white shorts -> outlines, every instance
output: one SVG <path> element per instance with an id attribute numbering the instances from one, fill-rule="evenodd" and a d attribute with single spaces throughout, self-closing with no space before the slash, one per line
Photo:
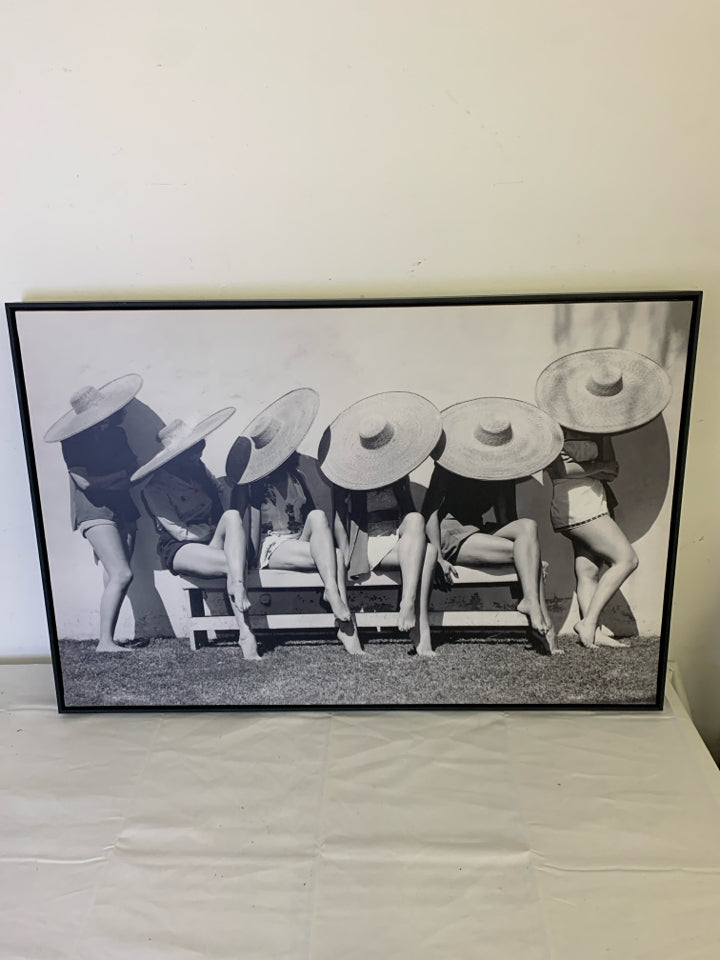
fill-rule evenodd
<path id="1" fill-rule="evenodd" d="M 272 555 L 279 545 L 286 540 L 299 540 L 301 533 L 279 533 L 271 532 L 264 537 L 261 546 L 258 568 L 263 569 L 268 567 Z"/>
<path id="2" fill-rule="evenodd" d="M 368 537 L 368 557 L 369 565 L 371 570 L 375 569 L 388 554 L 392 551 L 399 541 L 399 534 L 392 534 Z"/>
<path id="3" fill-rule="evenodd" d="M 102 526 L 111 526 L 118 530 L 119 535 L 124 544 L 130 537 L 134 538 L 137 532 L 137 524 L 135 520 L 126 521 L 120 520 L 117 521 L 109 518 L 95 518 L 79 522 L 77 529 L 87 540 L 87 531 L 95 527 Z M 98 556 L 93 549 L 93 558 L 96 565 L 100 563 Z"/>
<path id="4" fill-rule="evenodd" d="M 551 517 L 553 528 L 560 531 L 569 529 L 609 514 L 604 484 L 593 478 L 583 477 L 575 479 L 564 479 L 554 482 L 551 509 Z"/>

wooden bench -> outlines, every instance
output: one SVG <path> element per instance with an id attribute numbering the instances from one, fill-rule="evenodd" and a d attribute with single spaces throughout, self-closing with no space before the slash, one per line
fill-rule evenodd
<path id="1" fill-rule="evenodd" d="M 433 591 L 430 608 L 431 627 L 452 630 L 472 628 L 473 632 L 520 631 L 526 637 L 529 629 L 527 617 L 514 608 L 520 596 L 517 574 L 511 565 L 500 565 L 478 569 L 456 565 L 459 577 L 449 592 Z M 317 573 L 265 569 L 248 573 L 247 589 L 250 600 L 249 623 L 254 632 L 268 631 L 290 633 L 334 630 L 334 618 L 322 601 L 323 584 Z M 399 569 L 372 573 L 366 580 L 348 586 L 348 602 L 355 615 L 361 637 L 369 629 L 379 632 L 396 631 L 398 602 L 401 582 Z M 238 630 L 225 590 L 225 581 L 176 577 L 188 595 L 190 644 L 193 651 L 210 644 L 209 632 Z M 513 605 L 488 604 L 490 590 L 496 596 L 498 587 L 509 590 Z"/>

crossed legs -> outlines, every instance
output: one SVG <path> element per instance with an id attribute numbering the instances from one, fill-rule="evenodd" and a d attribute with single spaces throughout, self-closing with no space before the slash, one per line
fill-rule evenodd
<path id="1" fill-rule="evenodd" d="M 614 594 L 639 565 L 637 555 L 622 531 L 611 517 L 604 516 L 563 532 L 572 541 L 575 557 L 578 602 L 582 619 L 575 624 L 574 629 L 581 644 L 586 647 L 608 646 L 619 647 L 628 646 L 599 630 L 599 619 L 605 606 Z M 602 563 L 608 564 L 605 573 L 599 574 Z"/>
<path id="2" fill-rule="evenodd" d="M 472 566 L 488 564 L 513 563 L 517 571 L 523 595 L 517 609 L 528 617 L 532 628 L 547 652 L 553 655 L 563 653 L 557 644 L 555 632 L 546 605 L 536 521 L 528 518 L 520 518 L 502 527 L 492 534 L 474 533 L 461 544 L 457 556 L 457 563 Z"/>
<path id="3" fill-rule="evenodd" d="M 229 510 L 222 514 L 210 543 L 187 543 L 174 555 L 173 568 L 177 574 L 189 574 L 209 578 L 222 576 L 226 578 L 228 595 L 239 629 L 239 644 L 246 660 L 260 660 L 255 637 L 246 620 L 245 614 L 250 605 L 245 589 L 246 539 L 239 511 Z"/>

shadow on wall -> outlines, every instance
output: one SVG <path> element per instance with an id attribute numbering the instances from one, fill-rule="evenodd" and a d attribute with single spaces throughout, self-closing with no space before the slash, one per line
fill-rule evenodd
<path id="1" fill-rule="evenodd" d="M 157 539 L 154 525 L 145 511 L 137 490 L 132 490 L 133 496 L 140 514 L 135 548 L 132 559 L 133 581 L 128 592 L 128 600 L 131 606 L 135 623 L 134 634 L 136 639 L 173 636 L 173 630 L 164 605 L 156 589 L 154 574 L 160 567 L 156 546 Z M 127 405 L 123 425 L 129 444 L 139 463 L 145 463 L 163 447 L 156 435 L 165 423 L 151 408 L 136 398 Z"/>
<path id="2" fill-rule="evenodd" d="M 688 329 L 687 304 L 680 302 L 597 304 L 584 308 L 592 311 L 592 323 L 575 324 L 576 304 L 558 304 L 555 308 L 553 335 L 558 357 L 570 352 L 597 347 L 618 347 L 643 353 L 669 370 L 687 351 Z M 620 473 L 612 488 L 618 500 L 615 519 L 631 543 L 635 543 L 647 534 L 659 516 L 668 494 L 670 474 L 670 445 L 664 418 L 660 416 L 650 423 L 632 432 L 614 437 L 613 442 Z M 563 552 L 550 547 L 554 560 L 547 586 L 555 608 L 564 621 L 569 613 L 572 597 L 565 585 L 574 582 L 571 544 L 560 535 L 568 547 Z M 621 591 L 608 606 L 605 622 L 619 633 L 627 632 L 636 627 L 635 618 Z M 541 527 L 541 544 L 551 544 L 550 537 L 556 537 L 546 515 Z M 635 323 L 640 314 L 650 323 Z M 588 343 L 587 330 L 593 330 L 593 341 Z M 543 477 L 550 497 L 551 482 Z"/>
<path id="3" fill-rule="evenodd" d="M 592 310 L 589 327 L 585 317 L 583 323 L 575 323 L 576 304 L 568 303 L 557 304 L 554 309 L 553 339 L 558 349 L 558 357 L 571 352 L 599 347 L 615 347 L 635 350 L 646 355 L 667 369 L 686 354 L 688 339 L 688 311 L 686 301 L 627 303 L 601 303 L 593 305 L 585 305 L 585 309 Z M 641 310 L 644 319 L 651 321 L 641 326 L 634 323 Z M 588 341 L 588 328 L 593 330 L 592 342 Z M 642 328 L 644 339 L 639 339 Z"/>

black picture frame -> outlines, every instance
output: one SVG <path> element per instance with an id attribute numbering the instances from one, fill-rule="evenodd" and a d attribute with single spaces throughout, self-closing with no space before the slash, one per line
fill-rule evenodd
<path id="1" fill-rule="evenodd" d="M 647 292 L 305 300 L 92 301 L 7 303 L 6 308 L 33 508 L 59 711 L 317 708 L 489 708 L 662 709 L 681 505 L 702 294 L 699 290 Z M 192 409 L 196 420 L 222 407 L 235 406 L 239 412 L 207 439 L 206 459 L 214 475 L 240 429 L 282 392 L 312 386 L 321 396 L 319 415 L 301 447 L 313 498 L 332 520 L 330 486 L 314 461 L 321 432 L 346 406 L 372 393 L 398 389 L 422 394 L 440 409 L 473 397 L 502 396 L 534 403 L 534 382 L 548 363 L 566 354 L 599 347 L 619 347 L 647 355 L 665 368 L 672 385 L 671 403 L 652 422 L 616 437 L 620 510 L 616 521 L 641 558 L 617 621 L 638 627 L 626 648 L 589 650 L 574 642 L 567 625 L 574 591 L 572 543 L 549 525 L 547 510 L 552 486 L 546 474 L 519 481 L 519 515 L 537 523 L 541 555 L 552 558 L 546 584 L 549 612 L 566 656 L 553 657 L 510 623 L 520 586 L 502 580 L 488 605 L 489 626 L 460 623 L 467 610 L 480 614 L 492 582 L 467 587 L 456 620 L 439 611 L 443 625 L 432 629 L 437 658 L 413 657 L 413 644 L 392 627 L 399 587 L 388 584 L 375 590 L 350 589 L 351 606 L 362 609 L 365 657 L 350 657 L 328 629 L 318 587 L 255 585 L 252 614 L 265 655 L 259 664 L 244 659 L 232 633 L 226 598 L 219 589 L 203 595 L 158 567 L 154 528 L 137 490 L 131 494 L 141 516 L 132 564 L 135 577 L 116 629 L 142 644 L 126 652 L 95 653 L 101 582 L 87 539 L 68 522 L 67 468 L 57 444 L 43 443 L 44 432 L 69 408 L 69 395 L 87 382 L 97 386 L 132 372 L 143 376 L 144 388 L 127 406 L 125 433 L 138 463 L 158 452 L 157 428 Z M 215 609 L 218 634 L 210 641 L 204 624 L 192 621 Z M 417 469 L 425 489 L 431 459 Z M 433 598 L 451 602 L 435 588 Z"/>

